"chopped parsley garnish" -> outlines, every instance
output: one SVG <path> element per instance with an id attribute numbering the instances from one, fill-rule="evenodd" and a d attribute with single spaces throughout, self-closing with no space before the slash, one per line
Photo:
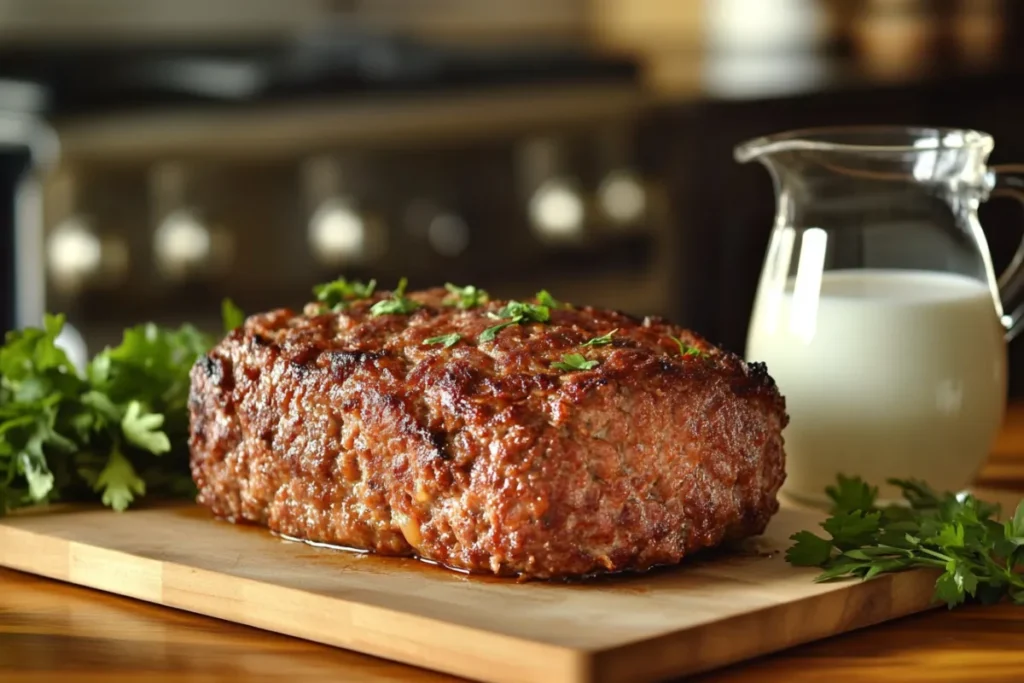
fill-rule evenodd
<path id="1" fill-rule="evenodd" d="M 581 345 L 583 347 L 592 347 L 610 345 L 612 342 L 613 335 L 619 330 L 615 329 L 604 335 L 597 337 L 591 339 Z"/>
<path id="2" fill-rule="evenodd" d="M 349 281 L 342 277 L 334 281 L 317 285 L 313 288 L 313 292 L 322 309 L 338 312 L 344 309 L 352 301 L 369 298 L 373 293 L 376 287 L 376 281 L 372 279 L 366 283 L 359 281 Z"/>
<path id="3" fill-rule="evenodd" d="M 1007 598 L 1018 604 L 1024 603 L 1024 500 L 1019 504 L 1012 518 L 1001 523 L 994 519 L 999 513 L 999 507 L 966 494 L 938 493 L 922 481 L 890 479 L 888 483 L 899 488 L 907 505 L 876 506 L 878 490 L 857 477 L 839 476 L 836 485 L 827 488 L 826 493 L 832 501 L 832 516 L 821 524 L 828 539 L 804 530 L 790 537 L 796 543 L 787 551 L 786 560 L 793 565 L 821 567 L 824 571 L 815 580 L 820 581 L 849 577 L 869 579 L 879 574 L 918 568 L 942 570 L 935 584 L 934 599 L 951 607 L 969 601 L 991 604 Z"/>
<path id="4" fill-rule="evenodd" d="M 444 303 L 450 306 L 454 306 L 460 309 L 465 310 L 475 308 L 488 302 L 489 298 L 487 291 L 471 285 L 460 287 L 450 283 L 446 283 L 445 287 L 452 295 L 445 298 Z"/>
<path id="5" fill-rule="evenodd" d="M 222 302 L 221 310 L 222 314 L 222 320 L 225 333 L 229 333 L 242 326 L 246 317 L 243 311 L 229 298 L 225 298 Z"/>
<path id="6" fill-rule="evenodd" d="M 571 353 L 562 355 L 562 360 L 551 364 L 552 368 L 568 372 L 585 370 L 589 370 L 599 365 L 599 361 L 586 359 L 582 354 L 576 353 Z"/>
<path id="7" fill-rule="evenodd" d="M 547 322 L 550 318 L 550 310 L 548 306 L 531 304 L 514 301 L 510 301 L 496 313 L 489 315 L 495 319 L 503 319 L 507 321 L 483 330 L 478 339 L 483 342 L 492 341 L 501 330 L 512 325 L 521 324 L 529 322 Z"/>
<path id="8" fill-rule="evenodd" d="M 700 357 L 706 355 L 703 351 L 682 341 L 681 339 L 670 335 L 669 337 L 678 345 L 680 353 L 683 357 Z"/>
<path id="9" fill-rule="evenodd" d="M 535 298 L 538 304 L 548 307 L 550 309 L 555 309 L 569 306 L 555 299 L 547 290 L 543 289 L 536 293 Z"/>
<path id="10" fill-rule="evenodd" d="M 443 345 L 443 348 L 450 348 L 459 342 L 462 338 L 459 333 L 452 333 L 452 334 L 436 336 L 426 339 L 421 343 L 424 345 Z"/>
<path id="11" fill-rule="evenodd" d="M 392 293 L 391 298 L 380 301 L 374 304 L 370 310 L 371 315 L 376 316 L 391 314 L 400 314 L 405 315 L 413 312 L 420 308 L 419 304 L 405 296 L 405 292 L 408 284 L 407 278 L 403 277 L 400 280 L 396 288 Z"/>

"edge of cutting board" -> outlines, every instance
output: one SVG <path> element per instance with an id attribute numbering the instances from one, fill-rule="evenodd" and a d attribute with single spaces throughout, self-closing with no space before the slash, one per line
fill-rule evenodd
<path id="1" fill-rule="evenodd" d="M 481 667 L 491 666 L 492 657 L 475 658 L 463 650 L 456 659 L 436 647 L 438 638 L 457 644 L 471 638 L 478 653 L 512 647 L 524 655 L 521 669 L 497 672 L 492 680 L 511 683 L 527 680 L 547 680 L 580 683 L 592 682 L 591 656 L 586 652 L 488 632 L 359 602 L 313 594 L 283 586 L 105 548 L 101 548 L 0 524 L 0 565 L 81 586 L 388 659 L 478 680 Z M 256 589 L 264 599 L 260 612 L 245 611 L 243 597 Z M 340 619 L 351 625 L 349 629 L 323 628 L 327 624 L 336 624 Z M 330 630 L 337 634 L 333 639 L 322 635 Z M 116 564 L 118 572 L 109 571 Z"/>
<path id="2" fill-rule="evenodd" d="M 644 680 L 655 681 L 678 676 L 702 673 L 790 648 L 929 610 L 938 607 L 932 600 L 933 582 L 921 582 L 921 574 L 933 574 L 928 570 L 914 570 L 879 576 L 864 582 L 849 582 L 849 590 L 830 592 L 756 610 L 705 625 L 700 629 L 698 645 L 685 652 L 678 651 L 678 634 L 672 634 L 594 653 L 593 670 L 598 674 L 591 680 L 602 683 L 637 681 L 638 662 Z M 763 627 L 766 621 L 774 625 L 767 633 Z M 752 649 L 749 643 L 759 643 Z"/>
<path id="3" fill-rule="evenodd" d="M 851 582 L 838 589 L 766 606 L 707 624 L 686 635 L 689 641 L 682 647 L 680 632 L 592 649 L 578 648 L 485 630 L 339 596 L 326 596 L 256 578 L 241 577 L 164 558 L 153 558 L 126 550 L 85 543 L 0 522 L 0 565 L 103 591 L 472 679 L 506 683 L 536 681 L 556 683 L 617 683 L 648 681 L 697 673 L 931 608 L 932 580 L 922 580 L 921 571 L 879 576 L 867 582 Z"/>

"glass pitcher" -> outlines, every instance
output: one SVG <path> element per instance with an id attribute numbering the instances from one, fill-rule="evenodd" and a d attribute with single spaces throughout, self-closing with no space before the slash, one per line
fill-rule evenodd
<path id="1" fill-rule="evenodd" d="M 1024 166 L 986 166 L 994 142 L 988 134 L 968 130 L 884 127 L 858 127 L 797 131 L 752 140 L 735 148 L 737 161 L 759 160 L 769 169 L 776 190 L 777 212 L 759 283 L 747 341 L 747 361 L 764 361 L 786 398 L 791 421 L 785 432 L 787 459 L 786 493 L 810 503 L 825 502 L 824 490 L 841 473 L 880 485 L 882 498 L 893 499 L 896 490 L 883 484 L 887 478 L 919 478 L 940 489 L 959 491 L 971 483 L 986 458 L 1003 419 L 1006 396 L 1006 342 L 1021 330 L 1023 247 L 997 280 L 977 214 L 979 204 L 1001 191 L 1024 197 Z"/>

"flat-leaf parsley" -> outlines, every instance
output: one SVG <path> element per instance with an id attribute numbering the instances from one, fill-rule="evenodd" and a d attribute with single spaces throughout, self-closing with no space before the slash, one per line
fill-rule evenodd
<path id="1" fill-rule="evenodd" d="M 612 342 L 614 334 L 619 330 L 615 329 L 602 336 L 595 337 L 582 344 L 581 347 L 592 347 L 610 345 Z"/>
<path id="2" fill-rule="evenodd" d="M 551 364 L 551 368 L 568 372 L 585 370 L 589 370 L 599 365 L 599 361 L 586 359 L 582 354 L 576 353 L 570 353 L 562 356 L 561 360 Z"/>
<path id="3" fill-rule="evenodd" d="M 698 348 L 684 342 L 679 338 L 670 335 L 670 339 L 677 344 L 681 355 L 685 357 L 700 357 L 706 355 L 705 353 Z"/>
<path id="4" fill-rule="evenodd" d="M 458 343 L 461 339 L 461 335 L 458 333 L 454 333 L 450 334 L 437 336 L 426 339 L 421 343 L 424 345 L 441 345 L 445 348 L 449 348 Z"/>
<path id="5" fill-rule="evenodd" d="M 487 291 L 471 285 L 460 287 L 450 283 L 446 283 L 445 287 L 450 294 L 444 301 L 445 305 L 454 306 L 460 309 L 465 310 L 475 308 L 488 302 L 489 298 Z"/>
<path id="6" fill-rule="evenodd" d="M 357 280 L 349 281 L 343 276 L 333 281 L 314 286 L 313 291 L 317 301 L 321 303 L 321 309 L 337 312 L 342 310 L 354 301 L 369 298 L 373 293 L 376 287 L 376 281 L 372 279 L 366 283 Z"/>
<path id="7" fill-rule="evenodd" d="M 147 323 L 125 330 L 121 343 L 96 355 L 84 369 L 75 368 L 56 341 L 64 325 L 64 316 L 46 315 L 42 328 L 29 328 L 8 332 L 0 352 L 0 515 L 19 507 L 62 500 L 80 500 L 95 491 L 106 505 L 121 511 L 142 494 L 195 495 L 187 456 L 189 375 L 196 360 L 212 346 L 213 339 L 188 325 L 172 330 Z M 225 330 L 230 330 L 242 323 L 243 315 L 232 303 L 222 304 Z"/>
<path id="8" fill-rule="evenodd" d="M 405 315 L 413 312 L 420 308 L 419 304 L 405 296 L 405 292 L 408 284 L 407 278 L 402 277 L 392 294 L 391 298 L 379 301 L 370 308 L 370 312 L 372 316 L 378 316 L 390 314 L 398 314 Z"/>
<path id="9" fill-rule="evenodd" d="M 506 321 L 486 329 L 479 335 L 479 340 L 483 342 L 492 341 L 502 329 L 514 325 L 529 322 L 547 322 L 550 318 L 550 309 L 544 305 L 523 303 L 514 300 L 509 302 L 496 313 L 490 314 L 493 318 Z"/>
<path id="10" fill-rule="evenodd" d="M 888 483 L 899 488 L 907 504 L 877 507 L 878 489 L 858 478 L 841 476 L 825 491 L 832 502 L 832 516 L 821 524 L 828 538 L 803 530 L 790 537 L 795 543 L 786 553 L 786 560 L 794 565 L 819 567 L 824 570 L 816 579 L 822 581 L 848 577 L 871 578 L 879 574 L 916 568 L 931 568 L 942 571 L 935 584 L 934 599 L 952 607 L 970 600 L 988 604 L 1007 598 L 1018 604 L 1024 604 L 1024 501 L 1019 504 L 1012 518 L 1002 523 L 995 520 L 1000 508 L 967 494 L 939 493 L 921 481 L 890 479 Z"/>

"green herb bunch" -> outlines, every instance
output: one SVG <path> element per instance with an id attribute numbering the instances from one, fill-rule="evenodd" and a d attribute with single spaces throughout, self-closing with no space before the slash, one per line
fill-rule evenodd
<path id="1" fill-rule="evenodd" d="M 1024 604 L 1024 500 L 1019 504 L 1012 518 L 1003 522 L 997 521 L 999 507 L 966 494 L 938 493 L 922 481 L 890 479 L 888 483 L 901 489 L 906 505 L 876 506 L 878 490 L 860 479 L 840 476 L 836 485 L 825 490 L 833 504 L 831 515 L 822 525 L 828 539 L 803 530 L 790 538 L 796 543 L 786 553 L 786 560 L 794 565 L 822 567 L 824 571 L 816 580 L 824 581 L 846 577 L 871 578 L 879 574 L 917 568 L 931 568 L 940 572 L 935 585 L 935 599 L 953 607 L 969 600 L 989 604 L 1008 598 L 1018 604 Z"/>
<path id="2" fill-rule="evenodd" d="M 210 348 L 214 340 L 190 325 L 168 330 L 149 323 L 125 330 L 121 344 L 98 353 L 80 373 L 56 343 L 65 321 L 63 316 L 47 315 L 43 327 L 9 332 L 0 351 L 0 515 L 26 505 L 85 499 L 98 494 L 104 504 L 120 511 L 143 494 L 188 495 L 194 492 L 187 459 L 189 371 L 198 358 Z M 226 326 L 241 324 L 242 314 L 233 304 L 225 303 Z"/>

